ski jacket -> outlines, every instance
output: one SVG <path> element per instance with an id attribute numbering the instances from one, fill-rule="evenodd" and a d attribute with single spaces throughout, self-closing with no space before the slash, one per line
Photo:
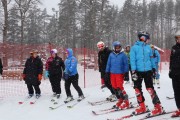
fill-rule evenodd
<path id="1" fill-rule="evenodd" d="M 0 72 L 1 76 L 3 72 L 3 67 L 1 59 L 0 60 Z"/>
<path id="2" fill-rule="evenodd" d="M 63 61 L 61 57 L 60 59 L 60 57 L 56 55 L 56 57 L 55 58 L 51 57 L 49 57 L 46 63 L 46 69 L 49 73 L 50 76 L 58 75 L 58 76 L 62 77 L 62 71 L 66 70 L 65 69 L 64 61 Z"/>
<path id="3" fill-rule="evenodd" d="M 115 74 L 123 74 L 127 72 L 128 72 L 128 67 L 129 69 L 128 64 L 128 59 L 125 53 L 121 51 L 120 53 L 115 53 L 113 50 L 109 56 L 106 68 L 106 72 L 109 72 Z"/>
<path id="4" fill-rule="evenodd" d="M 155 63 L 156 64 L 160 62 L 160 55 L 158 51 L 159 50 L 153 49 L 155 50 L 152 50 L 153 55 L 153 59 Z"/>
<path id="5" fill-rule="evenodd" d="M 130 53 L 130 62 L 132 71 L 136 70 L 136 71 L 140 72 L 144 72 L 152 70 L 152 68 L 156 68 L 153 59 L 152 49 L 151 49 L 150 45 L 147 44 L 143 42 L 138 40 L 139 41 L 136 41 L 135 45 L 131 48 Z"/>
<path id="6" fill-rule="evenodd" d="M 26 60 L 25 67 L 23 73 L 24 75 L 25 73 L 25 80 L 26 84 L 39 85 L 38 74 L 42 74 L 43 72 L 43 64 L 40 58 L 38 56 L 35 58 L 31 57 Z"/>
<path id="7" fill-rule="evenodd" d="M 99 72 L 103 72 L 104 73 L 105 72 L 108 59 L 109 56 L 112 51 L 107 47 L 104 47 L 106 48 L 102 51 L 99 51 L 98 54 L 98 60 Z"/>
<path id="8" fill-rule="evenodd" d="M 171 71 L 173 75 L 177 75 L 180 76 L 180 44 L 177 43 L 177 44 L 173 46 L 171 50 L 170 61 L 170 68 L 169 68 Z"/>
<path id="9" fill-rule="evenodd" d="M 70 49 L 65 50 L 68 52 L 68 56 L 65 61 L 65 71 L 64 72 L 70 76 L 76 75 L 78 73 L 77 70 L 77 60 L 73 55 L 73 51 L 74 50 Z"/>

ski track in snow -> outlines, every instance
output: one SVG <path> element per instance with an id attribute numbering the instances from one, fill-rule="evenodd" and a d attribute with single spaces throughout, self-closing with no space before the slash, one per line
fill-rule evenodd
<path id="1" fill-rule="evenodd" d="M 19 105 L 18 102 L 24 100 L 26 95 L 27 91 L 26 85 L 22 82 L 18 81 L 12 81 L 14 82 L 6 81 L 0 82 L 0 93 L 4 95 L 9 94 L 0 100 L 0 120 L 105 120 L 108 118 L 119 118 L 123 116 L 131 113 L 134 109 L 126 110 L 108 114 L 96 116 L 92 114 L 92 110 L 96 111 L 112 107 L 116 103 L 107 103 L 102 105 L 92 106 L 87 101 L 97 101 L 102 100 L 109 96 L 110 92 L 106 89 L 102 90 L 100 88 L 100 75 L 98 71 L 90 70 L 86 70 L 87 88 L 83 89 L 83 68 L 79 66 L 79 72 L 80 76 L 79 83 L 85 95 L 89 95 L 88 97 L 76 106 L 72 108 L 67 108 L 67 106 L 75 103 L 75 101 L 59 108 L 55 110 L 50 110 L 49 107 L 53 105 L 51 101 L 51 88 L 50 84 L 48 80 L 42 81 L 41 87 L 42 95 L 36 103 L 32 105 L 28 103 L 32 100 L 27 101 L 23 104 Z M 161 89 L 157 89 L 156 85 L 154 86 L 162 104 L 162 105 L 166 111 L 176 110 L 176 107 L 174 99 L 170 100 L 166 100 L 166 96 L 173 96 L 172 82 L 168 75 L 168 70 L 163 70 L 165 71 L 161 71 L 160 85 Z M 154 108 L 149 94 L 146 90 L 143 81 L 143 91 L 145 98 L 145 102 L 148 106 L 151 111 Z M 124 85 L 126 91 L 130 97 L 135 96 L 134 90 L 130 83 Z M 62 95 L 59 101 L 59 105 L 62 104 L 66 97 L 64 87 L 64 83 L 62 80 L 61 84 L 62 88 Z M 165 115 L 149 119 L 150 120 L 161 120 L 164 118 L 169 118 L 170 114 Z M 126 120 L 136 120 L 141 118 L 147 114 L 144 114 L 139 116 L 133 117 Z M 74 97 L 75 98 L 79 97 L 72 85 L 71 90 Z M 129 102 L 136 103 L 136 98 L 132 98 Z M 180 120 L 180 118 L 176 118 L 172 120 Z M 31 99 L 34 100 L 34 98 Z"/>

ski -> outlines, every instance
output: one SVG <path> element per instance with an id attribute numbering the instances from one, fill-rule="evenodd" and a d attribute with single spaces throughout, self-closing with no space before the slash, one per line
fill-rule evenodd
<path id="1" fill-rule="evenodd" d="M 135 114 L 135 112 L 131 113 L 131 114 L 120 117 L 122 118 L 112 119 L 106 119 L 109 120 L 122 120 L 133 117 L 134 116 L 136 116 L 144 114 L 150 112 L 150 110 L 148 108 L 147 111 L 139 114 Z"/>
<path id="2" fill-rule="evenodd" d="M 120 111 L 126 110 L 130 109 L 135 108 L 133 104 L 131 103 L 130 102 L 130 107 L 126 109 L 122 109 L 116 108 L 113 107 L 113 108 L 106 109 L 97 111 L 93 111 L 91 112 L 95 115 L 101 115 L 115 112 Z"/>
<path id="3" fill-rule="evenodd" d="M 174 112 L 176 111 L 171 111 L 167 112 L 163 111 L 163 113 L 156 115 L 151 115 L 151 113 L 149 113 L 143 118 L 142 118 L 138 120 L 143 120 L 156 117 L 159 116 L 166 115 L 164 114 L 169 114 Z"/>
<path id="4" fill-rule="evenodd" d="M 88 101 L 89 104 L 93 106 L 100 105 L 107 103 L 115 102 L 116 101 L 103 100 L 99 100 L 101 101 L 92 102 Z M 135 98 L 134 95 L 133 97 L 129 97 L 129 99 Z"/>
<path id="5" fill-rule="evenodd" d="M 83 97 L 85 98 L 79 101 L 77 99 L 77 102 L 71 105 L 67 106 L 67 108 L 72 108 L 77 105 L 86 98 L 89 96 L 85 96 L 87 97 Z"/>
<path id="6" fill-rule="evenodd" d="M 23 104 L 32 98 L 33 97 L 27 97 L 23 100 L 18 102 L 19 105 Z"/>
<path id="7" fill-rule="evenodd" d="M 40 97 L 39 95 L 39 97 L 34 99 L 35 100 L 30 101 L 29 104 L 35 104 L 38 100 Z"/>

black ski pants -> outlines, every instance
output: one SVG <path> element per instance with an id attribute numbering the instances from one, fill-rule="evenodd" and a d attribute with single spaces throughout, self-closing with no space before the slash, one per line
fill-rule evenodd
<path id="1" fill-rule="evenodd" d="M 175 100 L 177 108 L 180 109 L 180 75 L 176 76 L 175 75 L 172 79 L 172 83 L 174 92 Z"/>
<path id="2" fill-rule="evenodd" d="M 110 90 L 111 94 L 113 94 L 114 96 L 115 93 L 113 88 L 111 84 L 110 77 L 110 73 L 101 72 L 101 79 L 104 79 L 104 83 L 106 87 Z"/>
<path id="3" fill-rule="evenodd" d="M 39 87 L 39 85 L 32 85 L 32 84 L 27 84 L 28 92 L 29 92 L 29 94 L 34 94 L 34 89 L 35 89 L 35 92 L 36 94 L 41 94 L 41 91 Z M 33 88 L 35 88 L 33 89 Z"/>
<path id="4" fill-rule="evenodd" d="M 75 88 L 78 93 L 79 96 L 83 95 L 83 93 L 81 89 L 78 84 L 79 75 L 77 73 L 76 75 L 70 76 L 69 77 L 66 81 L 65 79 L 65 89 L 67 97 L 72 96 L 70 88 L 71 84 L 72 84 L 74 88 Z"/>
<path id="5" fill-rule="evenodd" d="M 61 94 L 61 76 L 59 75 L 50 75 L 49 78 L 51 84 L 52 90 L 53 92 L 57 94 Z"/>
<path id="6" fill-rule="evenodd" d="M 134 88 L 136 92 L 136 95 L 138 103 L 141 103 L 145 101 L 145 99 L 143 95 L 142 88 L 142 81 L 144 80 L 146 88 L 150 95 L 151 95 L 152 101 L 154 105 L 158 103 L 160 103 L 160 101 L 157 95 L 155 89 L 154 91 L 153 82 L 153 75 L 152 71 L 148 71 L 146 72 L 137 72 L 138 79 L 136 80 L 138 81 L 134 81 Z M 137 92 L 140 91 L 139 93 Z"/>

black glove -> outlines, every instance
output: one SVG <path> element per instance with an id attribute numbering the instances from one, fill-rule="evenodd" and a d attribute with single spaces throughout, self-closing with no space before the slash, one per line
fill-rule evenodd
<path id="1" fill-rule="evenodd" d="M 132 81 L 137 81 L 138 79 L 137 72 L 135 70 L 132 74 Z"/>
<path id="2" fill-rule="evenodd" d="M 110 73 L 108 71 L 106 74 L 105 72 L 104 79 L 106 81 L 110 81 Z"/>
<path id="3" fill-rule="evenodd" d="M 154 80 L 156 77 L 156 69 L 154 68 L 152 70 Z"/>
<path id="4" fill-rule="evenodd" d="M 173 76 L 171 71 L 169 71 L 169 78 L 173 79 L 172 78 Z"/>

